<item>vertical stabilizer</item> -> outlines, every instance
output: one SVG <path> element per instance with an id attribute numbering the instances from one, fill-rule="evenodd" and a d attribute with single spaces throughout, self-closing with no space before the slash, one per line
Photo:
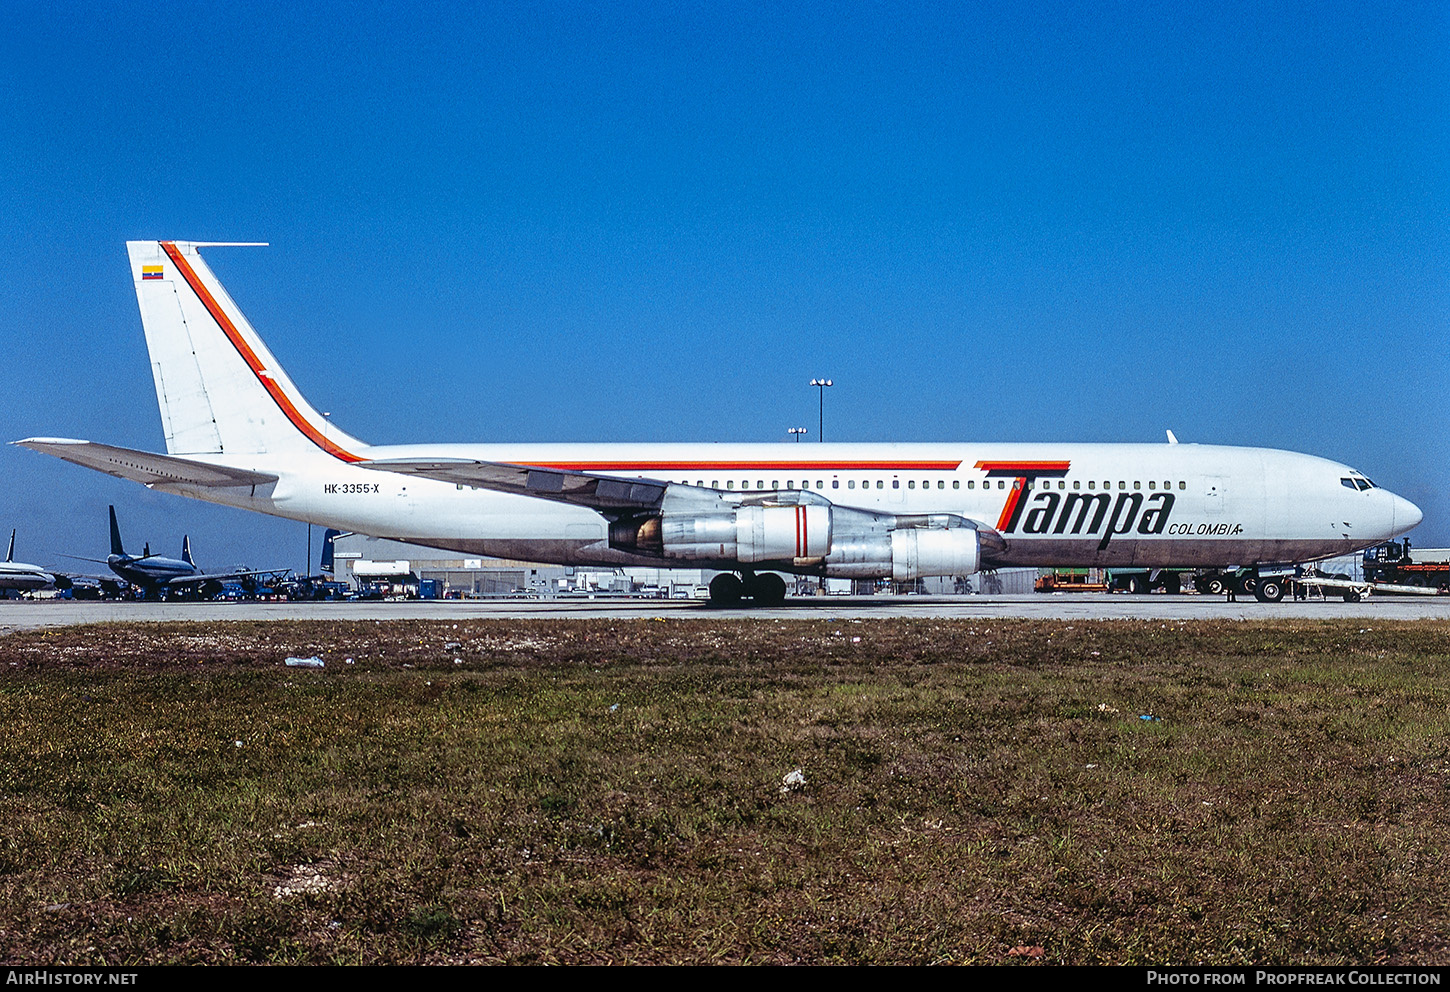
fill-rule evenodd
<path id="1" fill-rule="evenodd" d="M 5 561 L 7 562 L 13 562 L 13 556 L 16 532 L 16 529 L 12 529 L 12 533 L 10 538 Z"/>
<path id="2" fill-rule="evenodd" d="M 199 242 L 127 242 L 130 259 L 169 454 L 324 453 L 348 462 L 360 460 L 364 444 L 332 427 L 302 396 L 199 254 Z"/>
<path id="3" fill-rule="evenodd" d="M 116 516 L 113 504 L 109 509 L 110 537 L 111 555 L 125 556 Z"/>
<path id="4" fill-rule="evenodd" d="M 181 554 L 182 561 L 189 565 L 195 567 L 189 542 L 189 535 L 184 535 Z"/>

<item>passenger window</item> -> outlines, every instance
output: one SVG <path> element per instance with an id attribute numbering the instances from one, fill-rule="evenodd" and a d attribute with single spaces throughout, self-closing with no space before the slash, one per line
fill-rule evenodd
<path id="1" fill-rule="evenodd" d="M 876 484 L 876 489 L 880 490 L 884 488 L 884 480 L 877 479 Z"/>
<path id="2" fill-rule="evenodd" d="M 1074 480 L 1072 489 L 1076 490 L 1080 489 L 1081 485 L 1081 480 Z"/>
<path id="3" fill-rule="evenodd" d="M 892 479 L 892 489 L 900 489 L 900 481 L 897 479 Z"/>
<path id="4" fill-rule="evenodd" d="M 1141 490 L 1142 486 L 1141 481 L 1135 480 L 1133 484 L 1134 490 Z"/>
<path id="5" fill-rule="evenodd" d="M 855 489 L 856 483 L 854 479 L 848 480 L 847 485 L 847 489 Z"/>
<path id="6" fill-rule="evenodd" d="M 1179 490 L 1186 490 L 1186 481 L 1180 480 L 1179 485 Z"/>
<path id="7" fill-rule="evenodd" d="M 816 480 L 816 489 L 824 489 L 824 482 L 821 480 Z"/>
<path id="8" fill-rule="evenodd" d="M 1006 488 L 1005 480 L 998 480 L 998 489 L 1001 490 Z"/>
<path id="9" fill-rule="evenodd" d="M 735 485 L 734 480 L 727 480 L 727 489 L 733 490 Z"/>
<path id="10" fill-rule="evenodd" d="M 1127 487 L 1126 482 L 1120 479 L 1119 484 L 1119 489 L 1124 491 Z"/>
<path id="11" fill-rule="evenodd" d="M 913 490 L 916 488 L 915 484 L 915 480 L 908 480 L 908 488 Z"/>
<path id="12" fill-rule="evenodd" d="M 945 490 L 945 480 L 938 480 L 937 486 L 938 490 Z"/>
<path id="13" fill-rule="evenodd" d="M 833 489 L 838 489 L 840 486 L 840 479 L 833 479 L 831 485 Z"/>
<path id="14" fill-rule="evenodd" d="M 960 480 L 953 480 L 952 485 L 952 489 L 960 489 Z"/>
<path id="15" fill-rule="evenodd" d="M 969 480 L 966 487 L 970 490 L 975 488 L 975 480 Z"/>
<path id="16" fill-rule="evenodd" d="M 1088 489 L 1093 490 L 1096 486 L 1095 480 L 1088 480 Z"/>
<path id="17" fill-rule="evenodd" d="M 1156 489 L 1156 480 L 1149 480 L 1148 487 L 1151 491 Z"/>

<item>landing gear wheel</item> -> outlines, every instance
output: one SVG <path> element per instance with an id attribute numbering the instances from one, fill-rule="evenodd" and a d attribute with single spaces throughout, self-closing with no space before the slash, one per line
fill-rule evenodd
<path id="1" fill-rule="evenodd" d="M 721 573 L 713 578 L 709 584 L 710 600 L 711 605 L 728 607 L 737 605 L 741 600 L 744 589 L 742 581 L 732 573 Z"/>
<path id="2" fill-rule="evenodd" d="M 756 576 L 753 585 L 753 597 L 756 604 L 760 606 L 777 606 L 783 603 L 787 592 L 785 580 L 776 573 L 763 573 Z"/>
<path id="3" fill-rule="evenodd" d="M 1145 594 L 1151 591 L 1150 585 L 1146 576 L 1141 576 L 1135 575 L 1128 578 L 1126 586 L 1126 591 L 1130 594 Z"/>
<path id="4" fill-rule="evenodd" d="M 1239 591 L 1244 594 L 1258 595 L 1257 591 L 1260 579 L 1255 575 L 1250 574 L 1239 577 L 1237 580 L 1239 584 Z"/>
<path id="5" fill-rule="evenodd" d="M 1275 577 L 1259 578 L 1254 594 L 1258 601 L 1268 603 L 1276 603 L 1282 600 L 1284 595 L 1284 586 L 1281 579 Z"/>
<path id="6" fill-rule="evenodd" d="M 1165 593 L 1169 595 L 1178 595 L 1181 591 L 1181 578 L 1179 573 L 1168 573 L 1163 576 L 1163 585 Z"/>
<path id="7" fill-rule="evenodd" d="M 1205 591 L 1210 594 L 1217 595 L 1223 594 L 1225 590 L 1224 581 L 1219 578 L 1211 578 L 1205 582 Z"/>
<path id="8" fill-rule="evenodd" d="M 1357 590 L 1346 590 L 1343 594 L 1343 601 L 1347 603 L 1357 603 L 1361 601 L 1361 593 Z"/>

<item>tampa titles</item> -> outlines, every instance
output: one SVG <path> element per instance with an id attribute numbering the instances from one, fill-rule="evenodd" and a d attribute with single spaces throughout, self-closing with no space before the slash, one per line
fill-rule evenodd
<path id="1" fill-rule="evenodd" d="M 1134 532 L 1145 535 L 1164 534 L 1175 500 L 1174 494 L 1165 491 L 1145 494 L 1141 492 L 1061 492 L 1032 486 L 1037 479 L 1064 478 L 1071 464 L 1067 461 L 1008 462 L 980 461 L 975 464 L 991 478 L 1013 478 L 1013 485 L 996 527 L 1001 534 L 1102 534 L 1097 550 L 1105 550 L 1114 537 Z"/>

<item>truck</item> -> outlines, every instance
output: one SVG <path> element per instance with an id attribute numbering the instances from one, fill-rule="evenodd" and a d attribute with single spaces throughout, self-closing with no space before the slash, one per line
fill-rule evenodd
<path id="1" fill-rule="evenodd" d="M 1100 569 L 1076 568 L 1042 569 L 1034 583 L 1034 591 L 1047 593 L 1058 592 L 1106 592 L 1109 588 Z"/>
<path id="2" fill-rule="evenodd" d="M 1112 590 L 1137 594 L 1148 593 L 1161 588 L 1166 593 L 1175 595 L 1181 592 L 1184 585 L 1191 583 L 1194 577 L 1193 570 L 1168 568 L 1153 569 L 1143 568 L 1130 568 L 1126 569 L 1112 569 L 1107 578 Z"/>
<path id="3" fill-rule="evenodd" d="M 1445 593 L 1450 592 L 1450 549 L 1412 549 L 1409 539 L 1399 541 L 1391 541 L 1366 549 L 1363 553 L 1363 567 L 1365 580 L 1370 583 L 1418 587 L 1432 589 Z"/>

